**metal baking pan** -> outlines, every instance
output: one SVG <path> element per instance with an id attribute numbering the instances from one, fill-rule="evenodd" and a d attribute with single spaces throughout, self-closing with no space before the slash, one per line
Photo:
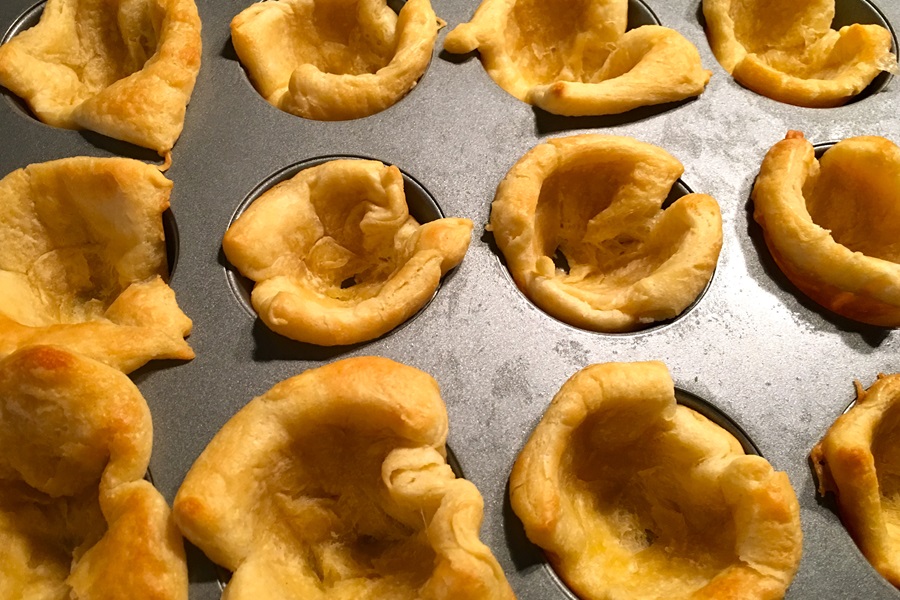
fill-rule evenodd
<path id="1" fill-rule="evenodd" d="M 277 382 L 329 361 L 357 355 L 382 355 L 427 371 L 439 381 L 450 416 L 450 447 L 464 476 L 476 484 L 486 500 L 482 539 L 494 550 L 520 600 L 554 600 L 569 597 L 537 549 L 528 543 L 507 501 L 507 479 L 515 458 L 555 392 L 574 371 L 594 362 L 664 360 L 685 397 L 698 397 L 730 419 L 777 469 L 787 471 L 800 501 L 804 538 L 804 559 L 787 597 L 792 600 L 900 598 L 863 558 L 828 501 L 819 499 L 806 455 L 854 396 L 853 379 L 869 385 L 879 372 L 900 372 L 900 334 L 833 316 L 804 297 L 777 269 L 752 218 L 751 188 L 765 152 L 790 129 L 800 130 L 815 144 L 858 135 L 880 135 L 900 143 L 900 82 L 887 76 L 865 97 L 842 108 L 808 109 L 777 103 L 741 87 L 715 61 L 704 34 L 699 0 L 646 0 L 649 9 L 632 0 L 632 23 L 657 21 L 679 31 L 698 47 L 705 67 L 715 73 L 705 93 L 695 100 L 607 117 L 564 118 L 538 111 L 507 94 L 490 79 L 475 56 L 451 56 L 440 50 L 446 30 L 440 32 L 431 65 L 411 93 L 390 109 L 365 119 L 321 123 L 292 116 L 267 104 L 252 87 L 230 44 L 229 21 L 250 3 L 246 0 L 197 0 L 203 25 L 203 64 L 168 176 L 175 182 L 171 208 L 178 234 L 174 287 L 181 307 L 195 322 L 190 341 L 198 356 L 191 362 L 156 361 L 132 375 L 153 410 L 155 435 L 151 470 L 155 484 L 171 502 L 187 470 L 219 428 L 242 406 Z M 484 230 L 495 189 L 509 168 L 528 150 L 546 138 L 585 132 L 627 135 L 664 148 L 684 163 L 683 183 L 718 200 L 724 217 L 724 243 L 716 273 L 705 295 L 678 320 L 643 332 L 615 335 L 591 333 L 561 323 L 534 306 L 514 285 Z M 404 326 L 375 341 L 350 347 L 321 348 L 294 342 L 272 333 L 250 314 L 221 251 L 221 239 L 234 214 L 263 184 L 293 165 L 333 155 L 361 156 L 395 164 L 430 194 L 445 215 L 471 218 L 477 226 L 466 259 L 445 281 L 430 304 Z M 9 95 L 0 101 L 0 175 L 34 162 L 79 155 L 122 155 L 159 163 L 154 153 L 92 133 L 55 129 L 37 122 Z M 192 600 L 219 598 L 219 572 L 198 550 L 188 547 Z M 34 0 L 4 0 L 0 5 L 0 33 L 35 22 Z M 435 11 L 451 26 L 469 20 L 478 4 L 475 0 L 434 0 Z M 864 0 L 838 0 L 840 19 L 881 18 Z M 900 1 L 878 0 L 878 7 L 888 23 L 900 24 Z"/>

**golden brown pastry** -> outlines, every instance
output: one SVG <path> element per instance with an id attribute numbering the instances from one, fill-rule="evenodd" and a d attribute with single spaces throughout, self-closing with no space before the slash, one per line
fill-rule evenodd
<path id="1" fill-rule="evenodd" d="M 841 519 L 863 553 L 876 570 L 895 586 L 900 587 L 900 537 L 896 525 L 900 519 L 900 477 L 900 430 L 900 375 L 883 375 L 866 391 L 857 382 L 857 397 L 855 405 L 838 418 L 823 438 L 812 450 L 811 459 L 818 477 L 820 494 L 833 493 L 837 498 Z"/>
<path id="2" fill-rule="evenodd" d="M 698 297 L 713 274 L 722 242 L 721 214 L 714 198 L 701 194 L 690 194 L 661 209 L 671 188 L 683 171 L 682 164 L 662 149 L 624 136 L 581 135 L 550 140 L 535 147 L 519 160 L 499 186 L 492 207 L 490 226 L 518 287 L 547 313 L 568 323 L 591 330 L 612 332 L 634 330 L 653 322 L 676 317 Z M 557 250 L 566 256 L 568 271 L 553 264 Z"/>
<path id="3" fill-rule="evenodd" d="M 188 359 L 195 355 L 183 338 L 191 330 L 191 321 L 176 305 L 174 292 L 162 279 L 167 275 L 166 252 L 161 215 L 168 206 L 172 183 L 154 167 L 131 159 L 78 157 L 31 165 L 0 179 L 0 358 L 21 347 L 37 343 L 61 345 L 129 373 L 153 358 Z"/>
<path id="4" fill-rule="evenodd" d="M 191 468 L 174 502 L 174 514 L 182 532 L 214 561 L 234 572 L 225 593 L 232 600 L 267 598 L 315 600 L 356 600 L 362 598 L 421 599 L 512 600 L 513 596 L 499 564 L 478 537 L 484 506 L 478 490 L 469 481 L 457 479 L 445 461 L 447 414 L 436 382 L 426 373 L 383 358 L 365 357 L 343 360 L 285 380 L 249 403 L 220 430 Z"/>
<path id="5" fill-rule="evenodd" d="M 250 300 L 264 323 L 277 333 L 296 340 L 327 346 L 357 343 L 383 335 L 411 317 L 433 296 L 443 275 L 462 261 L 471 237 L 472 223 L 469 219 L 446 218 L 419 225 L 408 212 L 401 173 L 396 166 L 386 166 L 377 161 L 341 159 L 309 168 L 264 193 L 233 223 L 224 236 L 223 248 L 230 262 L 244 275 L 256 281 Z"/>
<path id="6" fill-rule="evenodd" d="M 774 145 L 765 157 L 753 190 L 754 217 L 763 229 L 766 242 L 778 266 L 798 288 L 819 304 L 845 317 L 875 325 L 893 327 L 900 325 L 900 147 L 881 137 L 851 138 L 838 143 L 817 160 L 813 146 L 799 132 L 791 131 L 784 140 Z"/>
<path id="7" fill-rule="evenodd" d="M 298 116 L 319 120 L 344 120 L 369 116 L 392 106 L 415 86 L 430 61 L 439 22 L 428 0 L 408 0 L 398 15 L 389 7 L 386 0 L 275 0 L 255 3 L 235 17 L 231 23 L 232 38 L 235 49 L 256 88 L 267 101 L 280 109 Z"/>
<path id="8" fill-rule="evenodd" d="M 152 424 L 146 402 L 127 376 L 103 364 L 54 346 L 30 346 L 0 360 L 0 565 L 0 597 L 9 599 L 78 600 L 188 600 L 187 572 L 182 541 L 163 497 L 143 478 L 149 462 L 152 440 Z"/>
<path id="9" fill-rule="evenodd" d="M 881 71 L 897 71 L 897 61 L 891 50 L 892 37 L 890 31 L 881 26 L 855 24 L 836 31 L 830 28 L 835 14 L 835 0 L 793 0 L 789 2 L 774 2 L 767 0 L 703 0 L 703 11 L 707 25 L 707 33 L 713 52 L 722 66 L 741 84 L 758 93 L 781 102 L 808 107 L 831 107 L 843 104 L 866 88 Z"/>
<path id="10" fill-rule="evenodd" d="M 798 567 L 801 553 L 801 533 L 798 502 L 786 474 L 774 471 L 764 458 L 747 455 L 733 436 L 698 413 L 676 403 L 673 384 L 665 365 L 659 362 L 594 364 L 576 373 L 559 391 L 519 456 L 510 479 L 511 503 L 529 538 L 544 549 L 557 572 L 582 600 L 719 600 L 730 597 L 751 600 L 782 598 Z"/>
<path id="11" fill-rule="evenodd" d="M 75 129 L 89 129 L 111 137 L 156 150 L 162 155 L 168 154 L 183 129 L 186 108 L 191 96 L 201 61 L 201 26 L 194 0 L 48 0 L 38 25 L 19 34 L 0 48 L 0 83 L 25 100 L 39 119 L 53 126 Z"/>
<path id="12" fill-rule="evenodd" d="M 458 25 L 446 37 L 445 50 L 460 54 L 478 50 L 486 70 L 498 85 L 517 98 L 555 114 L 571 116 L 618 114 L 638 107 L 682 100 L 702 93 L 712 73 L 703 69 L 697 49 L 675 30 L 657 26 L 645 26 L 626 32 L 628 0 L 569 1 L 523 0 L 483 0 L 471 22 Z"/>

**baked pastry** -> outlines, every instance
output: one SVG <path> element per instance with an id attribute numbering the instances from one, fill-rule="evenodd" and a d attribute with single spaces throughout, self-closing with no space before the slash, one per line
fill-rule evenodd
<path id="1" fill-rule="evenodd" d="M 763 162 L 753 190 L 754 218 L 762 227 L 767 245 L 775 261 L 788 278 L 804 293 L 829 310 L 852 319 L 879 326 L 894 327 L 900 325 L 900 198 L 900 148 L 886 139 L 878 137 L 860 137 L 847 139 L 833 146 L 817 161 L 813 146 L 798 132 L 792 131 L 770 149 Z"/>
<path id="2" fill-rule="evenodd" d="M 271 598 L 315 600 L 355 600 L 359 598 L 507 600 L 514 598 L 499 564 L 478 537 L 484 506 L 476 486 L 455 476 L 445 461 L 447 414 L 436 383 L 428 374 L 383 358 L 365 357 L 342 360 L 285 380 L 246 405 L 215 436 L 188 473 L 176 497 L 173 512 L 182 532 L 214 561 L 234 572 L 225 593 L 232 600 Z"/>
<path id="3" fill-rule="evenodd" d="M 195 355 L 183 338 L 191 329 L 191 320 L 178 308 L 173 290 L 163 281 L 167 270 L 162 214 L 168 206 L 172 183 L 154 167 L 131 159 L 78 157 L 30 165 L 0 179 L 0 358 L 21 347 L 38 343 L 61 345 L 129 373 L 153 358 L 188 359 Z"/>
<path id="4" fill-rule="evenodd" d="M 832 492 L 836 497 L 842 521 L 863 553 L 876 570 L 895 586 L 900 587 L 900 538 L 894 524 L 900 519 L 900 507 L 897 502 L 900 457 L 897 452 L 899 435 L 897 413 L 900 408 L 900 375 L 881 375 L 867 391 L 857 382 L 857 397 L 855 405 L 837 419 L 820 442 L 812 450 L 811 459 L 818 478 L 820 495 Z"/>
<path id="5" fill-rule="evenodd" d="M 443 275 L 462 261 L 470 240 L 472 225 L 469 219 L 445 218 L 419 225 L 409 213 L 405 198 L 402 175 L 398 168 L 369 160 L 341 159 L 306 169 L 263 194 L 233 223 L 222 239 L 226 257 L 242 274 L 256 281 L 250 300 L 264 323 L 277 333 L 296 340 L 326 346 L 351 344 L 377 338 L 409 319 L 433 297 Z"/>
<path id="6" fill-rule="evenodd" d="M 397 15 L 388 5 L 387 0 L 274 0 L 253 4 L 234 18 L 231 24 L 233 44 L 255 87 L 268 102 L 282 110 L 305 118 L 330 121 L 360 118 L 377 113 L 395 104 L 413 88 L 423 74 L 431 58 L 439 22 L 428 0 L 408 0 Z"/>
<path id="7" fill-rule="evenodd" d="M 0 360 L 0 564 L 4 565 L 0 585 L 0 597 L 51 600 L 85 599 L 108 600 L 129 598 L 188 600 L 188 582 L 183 544 L 164 498 L 143 478 L 149 462 L 152 440 L 152 423 L 146 402 L 127 376 L 103 364 L 54 346 L 30 346 Z"/>
<path id="8" fill-rule="evenodd" d="M 881 71 L 897 72 L 897 60 L 891 49 L 892 35 L 886 28 L 876 25 L 853 24 L 837 31 L 830 29 L 835 13 L 835 0 L 799 0 L 775 3 L 762 0 L 703 0 L 703 11 L 707 25 L 707 34 L 713 51 L 720 64 L 741 84 L 760 94 L 779 101 L 804 107 L 831 107 L 843 104 L 866 88 Z"/>
<path id="9" fill-rule="evenodd" d="M 582 135 L 550 140 L 535 147 L 517 162 L 497 189 L 489 224 L 517 285 L 534 303 L 553 316 L 578 327 L 605 332 L 629 331 L 678 315 L 700 295 L 713 274 L 722 242 L 721 214 L 714 198 L 701 194 L 688 194 L 662 209 L 670 190 L 683 171 L 682 164 L 662 149 L 627 137 L 597 135 Z M 569 268 L 556 267 L 553 258 L 561 251 Z"/>
<path id="10" fill-rule="evenodd" d="M 747 455 L 733 436 L 698 413 L 676 403 L 673 383 L 664 364 L 658 362 L 594 364 L 576 373 L 558 392 L 517 459 L 510 480 L 511 503 L 529 538 L 546 551 L 552 565 L 581 600 L 737 599 L 750 600 L 782 598 L 798 567 L 801 553 L 801 533 L 798 502 L 786 474 L 774 471 L 763 457 Z"/>
<path id="11" fill-rule="evenodd" d="M 200 66 L 201 54 L 201 26 L 194 0 L 47 0 L 39 24 L 19 34 L 0 48 L 0 84 L 25 100 L 36 116 L 46 124 L 72 129 L 89 129 L 111 137 L 156 150 L 162 155 L 168 155 L 183 128 L 185 114 Z"/>
<path id="12" fill-rule="evenodd" d="M 444 47 L 448 52 L 460 54 L 478 50 L 484 67 L 495 82 L 514 97 L 555 114 L 571 116 L 618 114 L 639 107 L 681 100 L 702 94 L 712 72 L 703 69 L 697 49 L 679 33 L 669 28 L 648 25 L 626 32 L 628 0 L 600 0 L 587 3 L 577 2 L 530 0 L 483 0 L 471 22 L 459 25 L 446 36 Z"/>

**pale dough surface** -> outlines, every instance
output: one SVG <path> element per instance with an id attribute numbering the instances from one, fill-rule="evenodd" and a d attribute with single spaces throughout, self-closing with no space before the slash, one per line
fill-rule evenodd
<path id="1" fill-rule="evenodd" d="M 234 572 L 224 594 L 231 600 L 384 600 L 512 600 L 513 594 L 497 561 L 478 537 L 484 503 L 474 484 L 456 477 L 444 459 L 448 425 L 446 410 L 434 379 L 422 371 L 379 357 L 344 359 L 288 379 L 251 401 L 220 430 L 191 468 L 175 500 L 174 513 L 183 533 L 213 560 Z"/>
<path id="2" fill-rule="evenodd" d="M 785 472 L 776 472 L 764 458 L 747 455 L 733 436 L 692 409 L 676 404 L 673 383 L 663 362 L 593 364 L 577 373 L 559 390 L 516 462 L 510 480 L 511 503 L 530 540 L 543 548 L 562 579 L 584 600 L 717 600 L 729 598 L 776 600 L 783 597 L 799 565 L 802 543 L 798 502 Z"/>
<path id="3" fill-rule="evenodd" d="M 155 167 L 131 159 L 78 157 L 30 165 L 0 179 L 0 357 L 20 347 L 37 343 L 61 345 L 128 372 L 155 358 L 191 359 L 194 353 L 183 338 L 191 331 L 191 321 L 178 307 L 173 290 L 166 284 L 167 267 L 162 215 L 168 206 L 172 183 Z"/>
<path id="4" fill-rule="evenodd" d="M 767 245 L 779 267 L 798 288 L 819 304 L 840 315 L 870 324 L 889 327 L 900 327 L 900 148 L 889 140 L 874 136 L 849 138 L 833 146 L 817 161 L 813 146 L 798 132 L 792 131 L 770 149 L 762 163 L 752 194 L 755 219 L 763 229 Z"/>
<path id="5" fill-rule="evenodd" d="M 498 85 L 517 98 L 555 114 L 571 116 L 617 114 L 639 107 L 683 100 L 701 94 L 712 73 L 704 69 L 697 48 L 675 30 L 658 26 L 644 26 L 626 32 L 628 0 L 483 0 L 470 22 L 461 24 L 448 33 L 444 46 L 448 52 L 462 54 L 478 50 L 486 70 Z"/>
<path id="6" fill-rule="evenodd" d="M 182 132 L 186 110 L 200 68 L 201 52 L 201 23 L 193 0 L 48 0 L 38 25 L 19 34 L 0 48 L 0 83 L 25 100 L 37 117 L 50 125 L 73 129 L 89 129 L 111 137 L 156 150 L 162 155 L 168 154 Z"/>
<path id="7" fill-rule="evenodd" d="M 30 346 L 0 360 L 0 565 L 0 597 L 7 599 L 54 600 L 188 600 L 188 583 L 183 544 L 165 500 L 144 478 L 149 461 L 152 441 L 152 423 L 146 402 L 132 382 L 119 371 L 56 346 Z"/>
<path id="8" fill-rule="evenodd" d="M 880 375 L 867 391 L 857 383 L 857 400 L 849 411 L 839 417 L 810 454 L 819 482 L 819 491 L 823 495 L 830 491 L 836 496 L 842 521 L 863 553 L 876 570 L 895 586 L 900 587 L 900 467 L 900 375 Z"/>
<path id="9" fill-rule="evenodd" d="M 892 37 L 890 31 L 878 25 L 855 24 L 836 30 L 830 29 L 835 13 L 835 0 L 702 0 L 710 45 L 722 67 L 743 85 L 760 94 L 785 103 L 809 107 L 831 107 L 843 104 L 863 90 L 882 71 L 897 72 L 897 58 L 891 51 Z"/>
<path id="10" fill-rule="evenodd" d="M 471 239 L 472 223 L 469 219 L 443 218 L 420 225 L 409 213 L 400 169 L 376 161 L 341 159 L 303 170 L 299 174 L 265 192 L 233 223 L 224 236 L 223 245 L 227 258 L 242 274 L 256 281 L 250 300 L 266 326 L 291 339 L 327 346 L 351 344 L 379 337 L 406 321 L 432 298 L 444 274 L 462 261 Z"/>
<path id="11" fill-rule="evenodd" d="M 231 23 L 232 38 L 236 52 L 258 91 L 269 103 L 289 113 L 316 120 L 343 120 L 365 117 L 389 108 L 403 97 L 416 85 L 428 66 L 440 23 L 428 0 L 408 0 L 397 15 L 384 0 L 276 0 L 254 4 L 236 16 Z"/>
<path id="12" fill-rule="evenodd" d="M 532 149 L 517 162 L 498 187 L 491 211 L 490 227 L 519 288 L 542 309 L 565 322 L 591 330 L 610 332 L 635 330 L 657 321 L 676 317 L 696 299 L 712 277 L 722 243 L 721 213 L 715 199 L 705 194 L 688 194 L 662 208 L 673 185 L 682 173 L 684 167 L 663 149 L 626 137 L 588 134 L 548 140 Z M 566 258 L 567 269 L 553 261 L 560 253 Z"/>

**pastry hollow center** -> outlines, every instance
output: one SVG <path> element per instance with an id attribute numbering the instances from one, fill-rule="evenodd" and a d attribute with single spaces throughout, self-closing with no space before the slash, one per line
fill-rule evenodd
<path id="1" fill-rule="evenodd" d="M 559 169 L 546 179 L 541 190 L 535 215 L 536 239 L 542 252 L 557 264 L 557 274 L 563 281 L 598 294 L 629 286 L 651 274 L 676 251 L 678 239 L 672 240 L 661 247 L 651 241 L 660 211 L 658 205 L 623 212 L 616 204 L 632 193 L 632 169 L 622 163 L 611 162 L 604 164 L 577 164 Z"/>
<path id="2" fill-rule="evenodd" d="M 891 169 L 872 156 L 861 156 L 844 163 L 831 162 L 821 170 L 818 179 L 807 185 L 804 194 L 807 209 L 814 223 L 830 231 L 835 241 L 853 251 L 892 262 L 900 264 L 900 190 L 897 186 L 900 177 L 890 174 Z M 875 168 L 865 166 L 868 161 L 874 161 Z"/>
<path id="3" fill-rule="evenodd" d="M 106 523 L 101 512 L 96 490 L 71 497 L 54 498 L 21 482 L 0 481 L 0 535 L 4 540 L 4 547 L 0 552 L 4 576 L 0 586 L 5 598 L 40 598 L 44 600 L 69 600 L 72 589 L 66 583 L 73 561 L 100 539 L 106 531 Z"/>
<path id="4" fill-rule="evenodd" d="M 393 211 L 385 192 L 371 190 L 369 180 L 364 176 L 342 178 L 342 187 L 338 189 L 321 185 L 312 186 L 310 198 L 323 233 L 305 255 L 304 262 L 311 276 L 309 281 L 320 293 L 336 300 L 355 303 L 376 296 L 384 286 L 408 258 L 405 249 L 406 242 L 420 226 L 414 218 L 403 211 Z"/>
<path id="5" fill-rule="evenodd" d="M 863 49 L 856 41 L 842 41 L 839 32 L 830 28 L 835 13 L 833 0 L 807 0 L 803 2 L 781 2 L 777 0 L 756 0 L 731 3 L 730 10 L 736 39 L 749 53 L 757 55 L 760 59 L 778 71 L 803 79 L 837 79 L 846 73 L 852 73 L 859 54 Z"/>
<path id="6" fill-rule="evenodd" d="M 309 62 L 325 73 L 341 75 L 373 74 L 390 63 L 395 53 L 397 15 L 389 7 L 362 0 L 338 0 L 324 1 L 315 1 L 312 22 L 298 11 L 294 23 L 296 35 L 286 37 L 295 43 L 308 46 L 303 54 L 308 59 L 300 62 Z"/>
<path id="7" fill-rule="evenodd" d="M 602 12 L 586 0 L 575 0 L 568 2 L 543 2 L 539 0 L 518 0 L 510 13 L 505 34 L 510 57 L 518 67 L 520 74 L 532 85 L 550 84 L 556 81 L 590 81 L 602 67 L 612 49 L 612 44 L 620 34 L 613 23 L 604 23 L 597 13 Z"/>
<path id="8" fill-rule="evenodd" d="M 298 437 L 268 468 L 270 473 L 261 480 L 269 482 L 262 499 L 268 506 L 267 513 L 274 530 L 283 530 L 283 543 L 296 548 L 292 554 L 302 561 L 304 572 L 325 588 L 347 592 L 357 587 L 373 594 L 365 597 L 417 598 L 418 590 L 432 576 L 435 554 L 428 543 L 423 523 L 406 523 L 393 514 L 381 477 L 384 458 L 400 441 L 327 425 Z"/>
<path id="9" fill-rule="evenodd" d="M 662 423 L 652 426 L 635 439 L 625 442 L 609 432 L 611 427 L 628 428 L 626 414 L 615 415 L 595 415 L 579 427 L 563 460 L 564 472 L 573 485 L 574 493 L 568 498 L 588 531 L 585 563 L 601 564 L 605 580 L 628 597 L 683 597 L 705 585 L 738 559 L 734 550 L 736 542 L 733 519 L 715 482 L 696 475 L 698 456 Z M 696 418 L 685 414 L 689 409 L 678 407 L 682 418 Z M 602 519 L 590 518 L 590 514 L 601 515 Z"/>
<path id="10" fill-rule="evenodd" d="M 62 63 L 74 71 L 89 93 L 95 94 L 116 82 L 142 69 L 147 60 L 154 55 L 157 49 L 163 16 L 152 1 L 138 2 L 114 2 L 111 10 L 109 0 L 75 0 L 72 9 L 76 24 L 77 45 L 65 55 L 60 56 Z"/>

